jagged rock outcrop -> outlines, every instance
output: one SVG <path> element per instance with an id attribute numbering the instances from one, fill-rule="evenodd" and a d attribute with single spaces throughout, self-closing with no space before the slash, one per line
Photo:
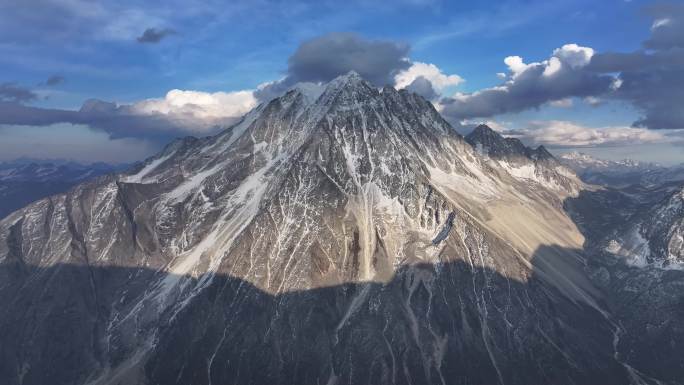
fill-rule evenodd
<path id="1" fill-rule="evenodd" d="M 510 174 L 533 183 L 541 184 L 549 190 L 571 191 L 573 195 L 578 193 L 583 186 L 574 173 L 559 162 L 545 147 L 541 145 L 534 149 L 526 146 L 517 138 L 505 137 L 482 123 L 466 136 L 466 141 L 472 145 L 476 151 L 507 170 Z"/>

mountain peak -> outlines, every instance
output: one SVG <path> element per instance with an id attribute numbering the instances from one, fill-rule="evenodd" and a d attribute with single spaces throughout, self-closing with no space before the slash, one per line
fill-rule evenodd
<path id="1" fill-rule="evenodd" d="M 327 84 L 316 103 L 320 107 L 326 109 L 335 106 L 345 108 L 353 108 L 363 104 L 371 103 L 376 99 L 379 94 L 379 90 L 353 70 L 343 75 L 338 76 Z"/>
<path id="2" fill-rule="evenodd" d="M 338 78 L 347 78 L 359 80 L 364 80 L 359 73 L 354 70 L 351 70 L 346 73 L 347 74 L 339 75 Z"/>
<path id="3" fill-rule="evenodd" d="M 525 146 L 518 138 L 508 138 L 503 136 L 485 124 L 480 124 L 466 137 L 466 141 L 476 148 L 480 152 L 484 153 L 493 158 L 498 159 L 512 160 L 518 158 L 525 158 L 534 161 L 545 161 L 555 159 L 553 155 L 543 146 L 539 146 L 535 149 Z"/>
<path id="4" fill-rule="evenodd" d="M 518 139 L 512 138 L 506 138 L 486 125 L 482 124 L 474 129 L 471 133 L 466 136 L 466 141 L 483 153 L 485 153 L 491 157 L 496 158 L 505 158 L 515 156 L 527 156 L 528 149 Z"/>
<path id="5" fill-rule="evenodd" d="M 373 88 L 371 84 L 362 77 L 356 72 L 352 70 L 345 74 L 339 76 L 330 81 L 327 86 L 326 90 L 352 89 L 361 87 L 362 88 Z"/>
<path id="6" fill-rule="evenodd" d="M 506 138 L 498 132 L 485 124 L 480 124 L 469 134 L 466 137 L 472 145 L 480 144 L 489 148 L 498 148 L 510 145 L 515 141 L 519 142 L 519 140 L 512 138 Z"/>
<path id="7" fill-rule="evenodd" d="M 534 151 L 533 157 L 534 155 L 535 160 L 544 160 L 555 159 L 555 158 L 543 145 L 539 145 Z"/>
<path id="8" fill-rule="evenodd" d="M 503 138 L 500 134 L 487 125 L 485 124 L 480 124 L 475 128 L 471 134 L 472 135 L 481 135 L 494 136 Z"/>

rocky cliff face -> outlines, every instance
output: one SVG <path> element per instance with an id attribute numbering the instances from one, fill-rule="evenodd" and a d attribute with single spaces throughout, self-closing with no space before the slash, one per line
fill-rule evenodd
<path id="1" fill-rule="evenodd" d="M 387 87 L 379 91 L 352 72 L 317 90 L 294 90 L 250 112 L 239 124 L 212 138 L 179 140 L 130 173 L 105 177 L 80 185 L 68 193 L 40 201 L 0 221 L 0 376 L 7 384 L 247 384 L 393 383 L 406 384 L 596 384 L 653 383 L 649 376 L 631 368 L 616 350 L 621 332 L 607 309 L 605 299 L 583 272 L 583 236 L 562 209 L 562 200 L 576 195 L 580 182 L 573 176 L 532 157 L 527 174 L 482 154 L 452 130 L 429 103 L 417 95 Z"/>

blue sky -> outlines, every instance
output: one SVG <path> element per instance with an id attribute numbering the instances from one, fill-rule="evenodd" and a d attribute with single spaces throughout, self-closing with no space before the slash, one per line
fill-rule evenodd
<path id="1" fill-rule="evenodd" d="M 581 0 L 456 2 L 433 0 L 410 0 L 390 2 L 358 1 L 206 1 L 102 2 L 79 0 L 29 0 L 0 4 L 0 84 L 6 87 L 0 86 L 0 129 L 0 160 L 19 156 L 40 157 L 68 157 L 82 161 L 128 162 L 149 156 L 173 136 L 214 134 L 216 124 L 228 124 L 256 102 L 251 92 L 264 83 L 281 81 L 282 85 L 310 79 L 293 69 L 298 49 L 312 40 L 325 47 L 331 37 L 354 36 L 349 44 L 382 43 L 406 56 L 406 66 L 388 67 L 388 80 L 417 63 L 432 64 L 442 74 L 461 78 L 445 85 L 428 78 L 435 92 L 430 94 L 436 106 L 443 104 L 445 116 L 463 131 L 476 122 L 486 121 L 505 133 L 518 136 L 530 144 L 545 144 L 551 147 L 590 147 L 592 152 L 615 158 L 616 147 L 634 149 L 634 157 L 668 163 L 683 162 L 679 115 L 660 123 L 650 115 L 673 110 L 667 101 L 650 102 L 651 93 L 635 93 L 633 89 L 607 90 L 611 77 L 628 81 L 651 70 L 622 66 L 621 58 L 606 57 L 602 69 L 592 69 L 591 57 L 576 67 L 564 62 L 561 66 L 588 83 L 586 87 L 557 88 L 544 82 L 543 91 L 529 80 L 535 93 L 528 102 L 510 101 L 510 108 L 486 109 L 481 103 L 509 104 L 498 95 L 478 99 L 454 96 L 471 94 L 517 80 L 525 90 L 534 67 L 541 71 L 554 54 L 562 59 L 564 51 L 597 54 L 607 54 L 670 55 L 679 58 L 684 45 L 664 39 L 681 28 L 684 13 L 671 4 L 632 0 L 585 1 Z M 517 79 L 504 61 L 505 57 L 519 56 L 527 63 L 538 63 Z M 676 77 L 674 84 L 683 81 L 680 68 L 656 68 Z M 71 114 L 93 98 L 98 104 L 89 103 L 88 115 Z M 587 89 L 594 81 L 606 81 L 604 89 Z M 580 48 L 555 51 L 568 44 L 575 44 Z M 189 105 L 202 105 L 203 111 L 189 110 Z M 647 45 L 648 39 L 668 45 Z M 22 89 L 33 96 L 17 97 Z M 633 123 L 642 120 L 641 127 L 631 128 Z M 169 96 L 170 89 L 183 91 Z M 109 124 L 114 115 L 118 126 Z M 215 103 L 234 105 L 225 108 Z"/>

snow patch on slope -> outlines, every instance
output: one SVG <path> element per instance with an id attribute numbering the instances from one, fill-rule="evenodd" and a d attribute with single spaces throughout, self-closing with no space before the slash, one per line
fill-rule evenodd
<path id="1" fill-rule="evenodd" d="M 544 175 L 538 172 L 537 165 L 530 163 L 519 165 L 515 165 L 505 161 L 498 161 L 499 165 L 514 178 L 535 182 L 549 189 L 557 191 L 563 189 L 557 182 L 549 178 L 544 177 Z"/>
<path id="2" fill-rule="evenodd" d="M 648 259 L 651 253 L 650 247 L 647 240 L 641 234 L 638 227 L 634 227 L 628 234 L 627 237 L 620 239 L 614 239 L 609 242 L 605 249 L 608 252 L 622 258 L 630 265 L 638 267 L 645 267 L 649 264 Z"/>
<path id="3" fill-rule="evenodd" d="M 121 178 L 121 181 L 128 183 L 152 183 L 156 182 L 156 179 L 145 178 L 150 174 L 159 166 L 171 157 L 175 153 L 173 152 L 170 153 L 153 160 L 143 167 L 140 171 L 135 174 Z"/>

